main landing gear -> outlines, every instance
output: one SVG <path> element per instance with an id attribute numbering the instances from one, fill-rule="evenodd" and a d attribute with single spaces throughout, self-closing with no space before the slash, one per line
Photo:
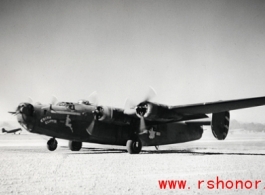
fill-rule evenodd
<path id="1" fill-rule="evenodd" d="M 82 147 L 82 142 L 73 141 L 69 141 L 69 149 L 72 151 L 79 151 Z"/>
<path id="2" fill-rule="evenodd" d="M 69 149 L 72 151 L 79 151 L 82 147 L 82 142 L 73 141 L 69 141 Z M 58 143 L 56 139 L 55 138 L 51 138 L 47 143 L 47 146 L 48 150 L 52 151 L 56 150 Z"/>
<path id="3" fill-rule="evenodd" d="M 126 147 L 129 154 L 139 154 L 142 148 L 142 144 L 140 140 L 128 140 L 126 144 Z"/>
<path id="4" fill-rule="evenodd" d="M 47 146 L 48 150 L 53 151 L 57 148 L 57 144 L 58 144 L 57 140 L 55 138 L 51 138 L 47 143 Z"/>

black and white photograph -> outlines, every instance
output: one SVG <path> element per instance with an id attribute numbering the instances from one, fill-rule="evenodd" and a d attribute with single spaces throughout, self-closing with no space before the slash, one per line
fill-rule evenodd
<path id="1" fill-rule="evenodd" d="M 127 195 L 186 194 L 265 194 L 265 0 L 62 0 L 0 0 L 0 185 L 0 194 L 90 194 Z"/>

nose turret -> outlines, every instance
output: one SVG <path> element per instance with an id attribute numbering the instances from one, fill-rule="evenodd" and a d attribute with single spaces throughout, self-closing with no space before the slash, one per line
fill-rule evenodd
<path id="1" fill-rule="evenodd" d="M 28 103 L 21 103 L 17 108 L 16 113 L 18 122 L 19 122 L 21 126 L 23 126 L 26 130 L 31 131 L 33 130 L 35 120 L 34 119 L 34 106 L 32 104 Z"/>

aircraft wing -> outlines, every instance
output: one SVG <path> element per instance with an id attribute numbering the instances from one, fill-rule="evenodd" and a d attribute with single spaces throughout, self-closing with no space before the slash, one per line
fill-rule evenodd
<path id="1" fill-rule="evenodd" d="M 206 114 L 222 112 L 232 110 L 247 108 L 265 105 L 265 97 L 256 97 L 254 98 L 241 99 L 233 100 L 221 101 L 205 103 L 196 104 L 181 106 L 177 106 L 169 107 L 169 111 L 170 110 L 175 113 L 184 114 Z"/>
<path id="2" fill-rule="evenodd" d="M 246 108 L 260 106 L 265 105 L 265 97 L 257 97 L 253 98 L 241 99 L 222 101 L 204 103 L 194 104 L 179 106 L 170 106 L 148 102 L 143 102 L 138 105 L 136 109 L 136 114 L 139 118 L 144 117 L 148 121 L 154 123 L 165 123 L 183 121 L 206 118 L 209 117 L 205 114 L 218 113 L 233 110 Z"/>

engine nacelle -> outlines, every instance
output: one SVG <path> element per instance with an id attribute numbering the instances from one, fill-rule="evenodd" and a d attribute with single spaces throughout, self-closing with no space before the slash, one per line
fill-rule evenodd
<path id="1" fill-rule="evenodd" d="M 118 109 L 105 106 L 97 106 L 96 110 L 93 111 L 96 120 L 106 122 L 112 122 L 118 124 L 127 124 L 129 123 L 128 118 L 124 116 L 123 110 Z"/>
<path id="2" fill-rule="evenodd" d="M 212 115 L 212 119 L 211 126 L 212 132 L 215 138 L 219 140 L 224 140 L 227 136 L 229 128 L 230 117 L 230 113 L 227 111 L 226 112 L 214 113 Z"/>
<path id="3" fill-rule="evenodd" d="M 157 115 L 158 107 L 154 104 L 149 102 L 145 102 L 140 104 L 136 107 L 136 114 L 139 118 L 143 117 L 146 118 L 150 118 L 154 115 Z"/>
<path id="4" fill-rule="evenodd" d="M 148 102 L 144 102 L 137 105 L 136 110 L 136 115 L 140 118 L 155 119 L 161 120 L 165 119 L 169 119 L 173 116 L 174 117 L 176 117 L 176 114 L 171 112 L 169 109 L 169 107 L 165 105 Z"/>

